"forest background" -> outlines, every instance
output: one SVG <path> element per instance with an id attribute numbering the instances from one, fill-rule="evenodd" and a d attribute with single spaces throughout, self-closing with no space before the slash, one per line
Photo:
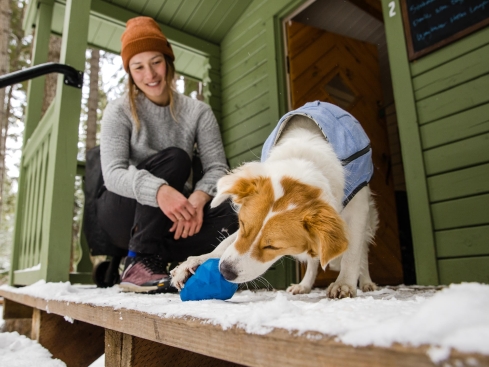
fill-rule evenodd
<path id="1" fill-rule="evenodd" d="M 23 132 L 28 82 L 24 82 L 0 89 L 0 264 L 0 284 L 7 282 L 14 229 L 18 178 L 23 139 Z M 94 48 L 87 48 L 79 127 L 78 160 L 84 161 L 86 151 L 99 143 L 100 120 L 104 109 L 108 102 L 122 95 L 125 91 L 126 79 L 120 56 Z M 21 25 L 29 0 L 0 0 L 0 76 L 31 67 L 32 35 L 25 35 Z M 80 180 L 78 176 L 74 189 L 72 258 L 76 263 L 77 253 L 77 246 L 81 221 L 81 211 L 84 199 Z M 202 99 L 202 82 L 177 74 L 175 80 L 176 91 L 197 99 Z M 56 95 L 57 74 L 47 74 L 43 99 L 42 115 L 44 114 Z M 50 41 L 48 62 L 59 62 L 61 47 L 61 38 L 57 35 L 51 34 Z"/>

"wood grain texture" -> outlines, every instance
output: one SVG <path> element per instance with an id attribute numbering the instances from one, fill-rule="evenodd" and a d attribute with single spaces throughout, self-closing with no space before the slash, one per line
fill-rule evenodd
<path id="1" fill-rule="evenodd" d="M 435 234 L 437 252 L 438 258 L 448 258 L 474 256 L 479 256 L 484 255 L 489 256 L 489 247 L 487 243 L 489 236 L 489 225 L 485 225 L 481 226 L 471 227 L 450 230 L 438 231 Z"/>
<path id="2" fill-rule="evenodd" d="M 303 366 L 313 363 L 318 366 L 332 367 L 353 366 L 363 367 L 398 366 L 406 367 L 419 366 L 435 366 L 426 353 L 428 346 L 422 346 L 417 348 L 394 345 L 389 348 L 370 347 L 354 347 L 337 342 L 334 337 L 316 333 L 299 334 L 281 329 L 276 329 L 266 335 L 248 334 L 245 330 L 234 327 L 224 330 L 219 326 L 210 324 L 194 318 L 164 318 L 154 315 L 127 309 L 114 310 L 110 307 L 95 306 L 88 304 L 47 300 L 11 292 L 1 288 L 0 294 L 6 298 L 43 310 L 49 309 L 52 314 L 71 317 L 76 320 L 96 325 L 110 330 L 204 355 L 248 366 L 268 366 L 272 367 Z M 453 364 L 455 360 L 464 361 L 471 357 L 480 366 L 489 366 L 489 357 L 476 354 L 468 354 L 452 351 L 451 356 L 446 362 Z"/>
<path id="3" fill-rule="evenodd" d="M 437 203 L 432 205 L 433 225 L 436 230 L 442 230 L 451 229 L 474 226 L 485 225 L 489 224 L 489 194 L 482 195 L 464 198 Z"/>
<path id="4" fill-rule="evenodd" d="M 422 99 L 464 83 L 485 74 L 489 73 L 489 63 L 487 62 L 489 58 L 489 44 L 475 50 L 456 59 L 446 63 L 429 72 L 413 78 L 413 84 L 416 100 Z"/>
<path id="5" fill-rule="evenodd" d="M 33 308 L 13 301 L 9 299 L 3 299 L 3 318 L 4 322 L 2 327 L 0 328 L 0 332 L 10 332 L 17 331 L 20 335 L 24 335 L 30 338 L 32 327 L 32 322 Z"/>
<path id="6" fill-rule="evenodd" d="M 421 100 L 416 103 L 418 115 L 419 123 L 422 124 L 437 120 L 463 111 L 485 103 L 489 103 L 489 74 L 485 74 L 469 81 Z"/>
<path id="7" fill-rule="evenodd" d="M 421 125 L 420 130 L 423 149 L 429 149 L 485 133 L 489 131 L 489 103 L 487 103 L 441 119 L 430 123 Z"/>
<path id="8" fill-rule="evenodd" d="M 163 344 L 147 340 L 141 338 L 106 329 L 106 362 L 107 367 L 170 367 L 175 366 L 198 367 L 238 367 L 242 365 L 217 359 Z"/>
<path id="9" fill-rule="evenodd" d="M 480 257 L 470 257 L 454 259 L 445 259 L 439 260 L 439 264 L 440 280 L 441 284 L 445 284 L 458 283 L 462 279 L 467 282 L 474 282 L 489 283 L 489 256 L 482 256 Z"/>
<path id="10" fill-rule="evenodd" d="M 33 313 L 31 338 L 38 341 L 42 346 L 49 350 L 53 357 L 62 360 L 69 367 L 87 367 L 104 353 L 104 328 L 78 320 L 73 320 L 73 323 L 64 319 L 64 317 L 54 313 L 49 313 L 43 310 L 35 308 Z"/>
<path id="11" fill-rule="evenodd" d="M 435 148 L 428 150 L 424 152 L 426 175 L 433 175 L 457 170 L 489 162 L 489 151 L 488 147 L 489 139 L 489 132 L 480 135 Z"/>
<path id="12" fill-rule="evenodd" d="M 480 165 L 443 174 L 436 175 L 428 178 L 427 182 L 430 196 L 430 201 L 434 203 L 441 201 L 450 200 L 487 193 L 489 192 L 489 163 Z"/>

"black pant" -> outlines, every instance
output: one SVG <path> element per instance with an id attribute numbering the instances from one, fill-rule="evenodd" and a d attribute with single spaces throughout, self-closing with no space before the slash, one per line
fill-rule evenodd
<path id="1" fill-rule="evenodd" d="M 140 253 L 162 255 L 168 262 L 177 261 L 184 261 L 189 256 L 201 255 L 212 251 L 224 238 L 233 233 L 238 229 L 237 215 L 227 200 L 216 208 L 210 208 L 210 202 L 205 206 L 203 224 L 199 233 L 187 238 L 174 239 L 174 233 L 169 231 L 173 223 L 159 208 L 140 204 L 135 199 L 127 198 L 105 190 L 97 200 L 97 215 L 101 226 L 116 246 Z M 178 148 L 168 148 L 142 161 L 136 168 L 147 170 L 157 177 L 165 179 L 170 186 L 183 193 L 185 183 L 190 175 L 191 167 L 191 160 L 186 152 Z"/>

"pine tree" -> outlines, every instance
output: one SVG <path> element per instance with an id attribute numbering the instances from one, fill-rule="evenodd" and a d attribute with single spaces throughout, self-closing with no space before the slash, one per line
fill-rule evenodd
<path id="1" fill-rule="evenodd" d="M 10 0 L 0 0 L 0 75 L 4 75 L 8 73 L 9 69 L 9 57 L 10 25 L 11 17 Z M 8 104 L 5 103 L 6 97 L 6 88 L 2 88 L 0 91 L 0 213 L 2 209 L 3 195 L 3 178 L 5 174 L 5 144 L 8 127 Z"/>
<path id="2" fill-rule="evenodd" d="M 99 82 L 100 60 L 100 52 L 98 49 L 92 48 L 90 62 L 90 71 L 89 94 L 87 104 L 88 111 L 87 114 L 86 143 L 86 151 L 96 146 L 97 122 L 98 118 L 99 90 Z"/>

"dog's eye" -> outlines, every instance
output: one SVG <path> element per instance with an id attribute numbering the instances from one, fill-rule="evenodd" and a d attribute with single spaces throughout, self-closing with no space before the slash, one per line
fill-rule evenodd
<path id="1" fill-rule="evenodd" d="M 268 246 L 263 247 L 263 249 L 272 250 L 278 250 L 280 249 L 271 245 L 266 245 Z"/>

